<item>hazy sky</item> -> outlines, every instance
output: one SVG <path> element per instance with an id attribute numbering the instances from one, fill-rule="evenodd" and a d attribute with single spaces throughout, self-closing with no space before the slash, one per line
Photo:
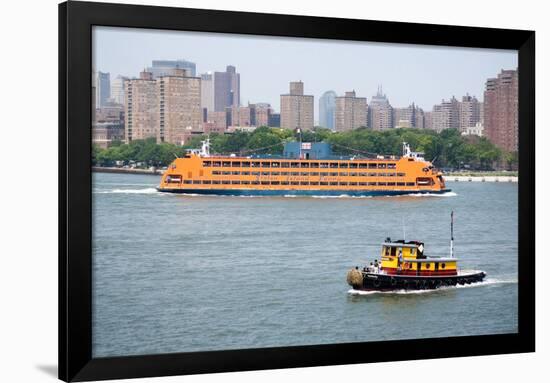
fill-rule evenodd
<path id="1" fill-rule="evenodd" d="M 378 85 L 382 86 L 392 105 L 398 107 L 408 106 L 413 101 L 426 110 L 431 110 L 433 105 L 454 95 L 458 98 L 468 93 L 482 100 L 485 80 L 498 74 L 501 69 L 515 69 L 517 65 L 517 51 L 484 49 L 435 47 L 427 46 L 278 37 L 171 31 L 102 27 L 95 27 L 93 33 L 93 49 L 94 69 L 110 73 L 112 79 L 119 74 L 135 78 L 143 68 L 151 65 L 151 60 L 164 59 L 185 59 L 196 63 L 197 75 L 209 71 L 224 71 L 227 65 L 234 65 L 241 76 L 241 103 L 268 102 L 279 112 L 280 94 L 288 93 L 289 82 L 299 80 L 304 82 L 305 94 L 313 94 L 315 98 L 315 120 L 318 119 L 318 99 L 326 90 L 333 90 L 339 95 L 354 89 L 359 97 L 367 97 L 367 103 L 376 92 Z"/>

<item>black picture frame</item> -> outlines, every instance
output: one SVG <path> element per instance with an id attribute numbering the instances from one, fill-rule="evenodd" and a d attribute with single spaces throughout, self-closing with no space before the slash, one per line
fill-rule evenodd
<path id="1" fill-rule="evenodd" d="M 268 14 L 69 1 L 59 4 L 59 378 L 65 381 L 81 381 L 298 367 L 496 354 L 533 352 L 535 348 L 535 42 L 535 31 L 483 28 Z M 244 34 L 468 47 L 511 49 L 517 50 L 519 55 L 519 176 L 518 334 L 475 336 L 251 349 L 101 358 L 92 358 L 92 288 L 91 119 L 91 97 L 92 29 L 94 25 L 156 29 L 234 33 Z M 399 353 L 389 352 L 398 349 Z"/>

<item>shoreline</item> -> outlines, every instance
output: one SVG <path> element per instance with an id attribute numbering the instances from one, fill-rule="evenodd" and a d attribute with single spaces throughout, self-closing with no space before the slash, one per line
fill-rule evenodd
<path id="1" fill-rule="evenodd" d="M 479 175 L 458 176 L 452 175 L 444 175 L 445 181 L 450 182 L 507 182 L 518 183 L 518 176 L 501 176 Z M 146 175 L 162 175 L 164 170 L 158 169 L 153 170 L 147 169 L 139 169 L 125 168 L 92 166 L 92 172 L 105 173 L 135 174 Z"/>

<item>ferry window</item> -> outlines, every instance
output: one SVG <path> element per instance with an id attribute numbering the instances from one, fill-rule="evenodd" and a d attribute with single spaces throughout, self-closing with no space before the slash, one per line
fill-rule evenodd
<path id="1" fill-rule="evenodd" d="M 271 181 L 271 185 L 278 185 L 281 183 L 278 181 Z"/>
<path id="2" fill-rule="evenodd" d="M 252 181 L 251 183 L 254 185 L 258 185 L 261 183 L 258 181 Z"/>
<path id="3" fill-rule="evenodd" d="M 386 173 L 379 173 L 378 176 L 381 177 L 385 177 L 386 175 Z"/>
<path id="4" fill-rule="evenodd" d="M 403 182 L 397 182 L 397 186 L 405 186 L 405 183 Z"/>
<path id="5" fill-rule="evenodd" d="M 290 165 L 291 168 L 297 168 L 299 167 L 299 163 L 297 162 L 291 162 Z"/>
<path id="6" fill-rule="evenodd" d="M 366 163 L 360 163 L 359 166 L 359 168 L 363 168 L 363 169 L 368 167 L 368 164 Z"/>
<path id="7" fill-rule="evenodd" d="M 338 163 L 336 162 L 332 162 L 334 163 L 330 163 L 330 168 L 338 168 Z"/>
<path id="8" fill-rule="evenodd" d="M 445 263 L 441 263 L 440 266 L 441 269 L 445 269 Z"/>
<path id="9" fill-rule="evenodd" d="M 252 172 L 250 173 L 254 176 L 259 176 L 260 174 L 260 172 L 256 172 L 258 171 L 254 172 Z"/>
<path id="10" fill-rule="evenodd" d="M 301 181 L 300 184 L 301 185 L 309 185 L 309 182 L 305 181 Z"/>
<path id="11" fill-rule="evenodd" d="M 250 162 L 242 162 L 242 167 L 250 167 Z"/>
<path id="12" fill-rule="evenodd" d="M 280 172 L 271 172 L 271 175 L 275 176 L 279 176 L 280 174 Z"/>
<path id="13" fill-rule="evenodd" d="M 384 169 L 386 168 L 386 164 L 384 163 L 380 163 L 379 165 L 378 163 L 378 168 L 380 169 Z"/>
<path id="14" fill-rule="evenodd" d="M 301 162 L 301 168 L 309 168 L 309 163 L 305 162 Z"/>
<path id="15" fill-rule="evenodd" d="M 408 182 L 407 181 L 406 186 L 415 186 L 415 183 L 413 182 Z"/>
<path id="16" fill-rule="evenodd" d="M 199 180 L 193 180 L 193 184 L 201 184 L 201 181 Z"/>
<path id="17" fill-rule="evenodd" d="M 261 185 L 268 185 L 271 183 L 268 181 L 261 181 Z"/>
<path id="18" fill-rule="evenodd" d="M 319 173 L 317 172 L 312 172 L 311 171 L 310 176 L 319 176 Z"/>
<path id="19" fill-rule="evenodd" d="M 338 176 L 338 173 L 336 172 L 332 172 L 331 171 L 330 176 L 334 177 Z"/>
<path id="20" fill-rule="evenodd" d="M 358 173 L 354 172 L 353 172 L 348 175 L 352 176 L 358 176 Z"/>
<path id="21" fill-rule="evenodd" d="M 358 164 L 356 163 L 350 163 L 349 166 L 349 168 L 354 168 L 354 169 L 358 168 Z"/>
<path id="22" fill-rule="evenodd" d="M 368 173 L 361 172 L 360 171 L 359 176 L 364 177 L 368 176 Z"/>
<path id="23" fill-rule="evenodd" d="M 309 172 L 301 172 L 300 175 L 303 176 L 308 176 L 309 174 Z"/>
<path id="24" fill-rule="evenodd" d="M 396 186 L 396 183 L 394 182 L 391 182 L 387 183 L 387 186 Z"/>
<path id="25" fill-rule="evenodd" d="M 220 181 L 219 180 L 216 180 L 212 181 L 212 184 L 220 184 Z"/>
<path id="26" fill-rule="evenodd" d="M 320 168 L 328 168 L 328 163 L 324 162 L 325 163 L 320 163 Z"/>
<path id="27" fill-rule="evenodd" d="M 289 165 L 291 165 L 287 162 L 282 162 L 281 165 L 282 168 L 289 168 Z"/>
<path id="28" fill-rule="evenodd" d="M 368 184 L 369 183 L 363 182 L 359 182 L 359 186 L 367 186 Z"/>
<path id="29" fill-rule="evenodd" d="M 269 176 L 270 174 L 270 172 L 265 171 L 260 173 L 262 174 L 260 175 L 265 176 Z"/>
<path id="30" fill-rule="evenodd" d="M 329 184 L 332 186 L 337 186 L 338 184 L 338 182 L 330 182 Z"/>
<path id="31" fill-rule="evenodd" d="M 209 180 L 205 180 L 204 179 L 203 184 L 210 184 L 213 182 Z"/>
<path id="32" fill-rule="evenodd" d="M 280 163 L 278 162 L 272 162 L 271 165 L 272 168 L 276 168 L 280 167 Z"/>
<path id="33" fill-rule="evenodd" d="M 263 167 L 267 167 L 268 169 L 271 165 L 271 163 L 269 162 L 262 162 L 261 165 Z"/>
<path id="34" fill-rule="evenodd" d="M 376 168 L 377 168 L 377 164 L 375 163 L 369 163 L 368 166 L 369 169 Z"/>
<path id="35" fill-rule="evenodd" d="M 231 165 L 231 163 L 227 161 L 227 162 L 225 161 L 223 162 L 222 163 L 222 167 L 230 167 Z"/>
<path id="36" fill-rule="evenodd" d="M 386 186 L 386 183 L 384 182 L 378 182 L 378 186 Z"/>
<path id="37" fill-rule="evenodd" d="M 348 186 L 348 183 L 346 182 L 340 182 L 339 185 L 342 186 Z"/>
<path id="38" fill-rule="evenodd" d="M 342 168 L 348 168 L 348 164 L 343 162 L 339 164 L 339 167 Z"/>
<path id="39" fill-rule="evenodd" d="M 404 177 L 405 175 L 405 173 L 397 173 L 397 176 L 400 177 Z"/>
<path id="40" fill-rule="evenodd" d="M 213 164 L 212 163 L 211 161 L 203 161 L 203 167 L 209 167 Z"/>
<path id="41" fill-rule="evenodd" d="M 167 176 L 166 178 L 166 182 L 169 183 L 181 183 L 181 177 L 180 175 L 177 175 L 173 176 Z"/>
<path id="42" fill-rule="evenodd" d="M 390 169 L 394 169 L 396 168 L 396 164 L 395 163 L 391 163 L 387 165 L 387 168 Z"/>
<path id="43" fill-rule="evenodd" d="M 350 181 L 349 186 L 357 186 L 357 182 L 351 182 Z"/>
<path id="44" fill-rule="evenodd" d="M 319 168 L 319 163 L 315 162 L 312 162 L 310 165 L 311 168 Z"/>
<path id="45" fill-rule="evenodd" d="M 233 167 L 239 167 L 241 166 L 241 162 L 232 162 L 231 165 Z"/>
<path id="46" fill-rule="evenodd" d="M 375 182 L 368 182 L 367 185 L 370 186 L 377 186 L 377 183 Z"/>
<path id="47" fill-rule="evenodd" d="M 288 176 L 289 173 L 287 172 L 281 172 L 281 175 L 286 176 Z"/>
<path id="48" fill-rule="evenodd" d="M 222 173 L 222 175 L 229 175 L 232 173 L 229 171 L 224 171 L 220 173 Z"/>
<path id="49" fill-rule="evenodd" d="M 287 181 L 281 181 L 281 185 L 289 185 L 289 182 Z"/>
<path id="50" fill-rule="evenodd" d="M 217 161 L 215 161 L 211 164 L 213 164 L 213 167 L 219 167 L 221 166 L 221 162 Z"/>
<path id="51" fill-rule="evenodd" d="M 232 175 L 240 175 L 240 172 L 238 171 L 232 171 Z"/>
<path id="52" fill-rule="evenodd" d="M 377 175 L 377 173 L 369 173 L 368 175 L 372 177 L 376 177 Z"/>
<path id="53" fill-rule="evenodd" d="M 260 167 L 260 162 L 251 162 L 251 167 Z"/>
<path id="54" fill-rule="evenodd" d="M 394 177 L 397 175 L 394 173 L 388 173 L 386 174 L 390 177 Z"/>
<path id="55" fill-rule="evenodd" d="M 236 180 L 237 181 L 233 180 L 235 181 L 231 181 L 231 184 L 238 184 L 236 185 L 240 184 L 240 181 Z"/>
<path id="56" fill-rule="evenodd" d="M 310 185 L 314 186 L 318 186 L 319 184 L 319 182 L 310 182 Z"/>
<path id="57" fill-rule="evenodd" d="M 323 176 L 328 176 L 329 173 L 325 172 L 321 172 L 320 175 Z"/>
<path id="58" fill-rule="evenodd" d="M 222 184 L 230 184 L 230 181 L 228 180 L 222 180 Z"/>
<path id="59" fill-rule="evenodd" d="M 186 180 L 185 179 L 184 184 L 191 184 L 192 181 L 190 180 Z"/>
<path id="60" fill-rule="evenodd" d="M 241 184 L 246 184 L 246 185 L 250 184 L 250 181 L 241 181 Z"/>
<path id="61" fill-rule="evenodd" d="M 323 186 L 328 186 L 328 182 L 320 182 L 320 185 Z"/>
<path id="62" fill-rule="evenodd" d="M 298 172 L 291 172 L 290 175 L 293 176 L 299 176 L 300 173 Z"/>
<path id="63" fill-rule="evenodd" d="M 348 172 L 339 172 L 339 176 L 347 177 L 349 174 Z"/>
<path id="64" fill-rule="evenodd" d="M 293 181 L 289 184 L 294 185 L 299 185 L 299 182 Z"/>
<path id="65" fill-rule="evenodd" d="M 242 170 L 241 175 L 250 175 L 250 172 L 248 171 L 243 171 Z"/>

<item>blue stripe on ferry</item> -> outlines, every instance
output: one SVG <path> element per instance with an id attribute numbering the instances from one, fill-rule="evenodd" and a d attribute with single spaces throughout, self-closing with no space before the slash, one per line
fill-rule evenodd
<path id="1" fill-rule="evenodd" d="M 451 191 L 451 189 L 446 189 L 439 191 L 407 191 L 385 190 L 368 191 L 346 190 L 265 190 L 247 189 L 164 189 L 158 188 L 157 190 L 161 192 L 165 192 L 187 194 L 216 195 L 243 196 L 285 196 L 289 195 L 296 196 L 391 196 L 417 194 L 443 194 Z"/>

